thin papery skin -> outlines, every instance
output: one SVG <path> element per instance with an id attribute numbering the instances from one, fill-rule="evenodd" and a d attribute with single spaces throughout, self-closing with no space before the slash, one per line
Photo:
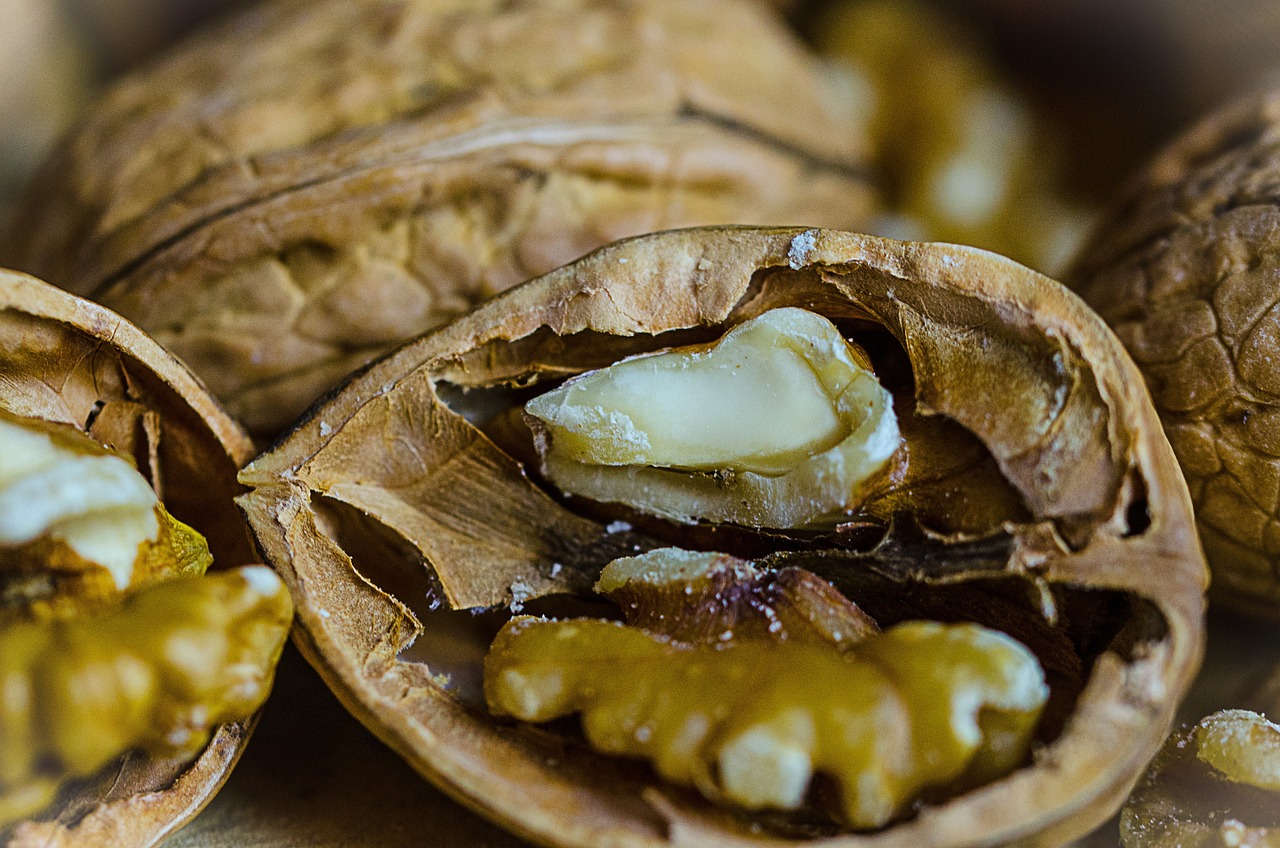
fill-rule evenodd
<path id="1" fill-rule="evenodd" d="M 1181 133 L 1134 176 L 1081 249 L 1066 279 L 1112 326 L 1141 368 L 1169 439 L 1185 473 L 1195 507 L 1200 535 L 1214 573 L 1213 592 L 1226 605 L 1272 619 L 1280 615 L 1280 496 L 1274 483 L 1280 468 L 1280 408 L 1274 359 L 1279 349 L 1280 312 L 1275 301 L 1278 211 L 1274 184 L 1280 172 L 1280 93 L 1271 89 L 1231 102 Z"/>
<path id="2" fill-rule="evenodd" d="M 712 340 L 776 305 L 802 306 L 827 317 L 856 341 L 865 333 L 899 349 L 910 374 L 898 380 L 895 401 L 911 418 L 911 432 L 952 433 L 980 444 L 985 455 L 980 487 L 954 489 L 932 476 L 938 451 L 922 451 L 927 467 L 906 470 L 878 496 L 903 519 L 880 524 L 887 538 L 842 548 L 828 538 L 781 540 L 799 549 L 768 552 L 769 564 L 831 568 L 862 608 L 883 604 L 894 621 L 918 616 L 917 604 L 1026 630 L 1063 700 L 1055 704 L 1060 721 L 1029 766 L 871 835 L 824 832 L 823 846 L 1062 845 L 1109 818 L 1160 743 L 1200 660 L 1206 573 L 1192 525 L 1189 497 L 1135 368 L 1109 331 L 1084 304 L 1048 279 L 993 254 L 949 245 L 916 244 L 823 230 L 724 227 L 661 233 L 616 243 L 486 302 L 463 318 L 411 342 L 360 373 L 240 476 L 251 491 L 239 501 L 267 558 L 282 572 L 298 600 L 302 651 L 365 724 L 393 745 L 425 776 L 515 833 L 557 846 L 794 845 L 795 834 L 748 828 L 644 773 L 534 732 L 495 723 L 459 701 L 436 677 L 439 668 L 400 653 L 433 646 L 429 610 L 409 608 L 418 590 L 456 608 L 506 606 L 560 593 L 587 593 L 605 562 L 665 544 L 629 522 L 580 513 L 449 405 L 566 378 L 640 353 Z M 952 493 L 970 531 L 932 535 L 910 519 Z M 989 513 L 982 494 L 1007 506 Z"/>
<path id="3" fill-rule="evenodd" d="M 16 211 L 0 260 L 90 296 L 135 321 L 192 366 L 237 418 L 263 438 L 278 434 L 347 373 L 395 345 L 458 315 L 488 296 L 620 237 L 690 225 L 794 221 L 849 228 L 862 225 L 875 205 L 860 130 L 834 97 L 822 67 L 776 15 L 750 0 L 599 2 L 407 0 L 279 0 L 208 31 L 111 88 L 52 156 Z"/>
<path id="4" fill-rule="evenodd" d="M 725 646 L 738 640 L 786 641 L 844 647 L 880 631 L 875 621 L 830 583 L 801 568 L 785 568 L 775 572 L 757 567 L 751 562 L 717 552 L 699 552 L 667 547 L 655 548 L 639 556 L 619 558 L 605 565 L 592 591 L 609 599 L 620 611 L 626 624 L 685 644 Z"/>
<path id="5" fill-rule="evenodd" d="M 253 455 L 253 444 L 186 368 L 139 329 L 115 313 L 29 277 L 0 270 L 0 406 L 9 413 L 80 430 L 98 442 L 132 458 L 171 513 L 206 538 L 216 560 L 223 565 L 253 561 L 252 543 L 232 504 L 236 470 Z M 154 845 L 194 816 L 219 789 L 245 746 L 256 720 L 252 718 L 216 726 L 206 747 L 192 761 L 129 755 L 67 790 L 38 816 L 8 829 L 0 840 L 8 848 L 74 848 L 109 844 Z"/>

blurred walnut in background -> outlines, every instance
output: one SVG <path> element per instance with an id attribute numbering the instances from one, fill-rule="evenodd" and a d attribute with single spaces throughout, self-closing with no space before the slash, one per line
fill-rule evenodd
<path id="1" fill-rule="evenodd" d="M 859 128 L 833 102 L 817 59 L 768 9 L 746 0 L 468 1 L 372 0 L 368 2 L 275 0 L 208 30 L 113 85 L 48 160 L 15 218 L 0 258 L 129 316 L 194 368 L 235 415 L 260 437 L 278 433 L 339 378 L 400 342 L 469 309 L 480 300 L 622 236 L 701 224 L 789 222 L 853 230 L 863 225 L 875 204 Z"/>
<path id="2" fill-rule="evenodd" d="M 1068 200 L 1062 139 L 998 64 L 978 34 L 948 8 L 916 0 L 843 0 L 818 7 L 812 26 L 818 49 L 836 63 L 851 107 L 859 112 L 873 142 L 873 157 L 890 214 L 871 224 L 874 229 L 894 237 L 961 243 L 993 250 L 1052 275 L 1060 269 L 1082 236 L 1087 218 L 1082 204 Z"/>
<path id="3" fill-rule="evenodd" d="M 46 147 L 69 121 L 87 94 L 89 71 L 85 44 L 74 33 L 62 9 L 48 0 L 3 0 L 0 10 L 4 23 L 0 28 L 0 56 L 4 57 L 0 70 L 0 112 L 5 123 L 0 135 L 0 222 L 4 217 L 13 195 L 43 154 Z"/>

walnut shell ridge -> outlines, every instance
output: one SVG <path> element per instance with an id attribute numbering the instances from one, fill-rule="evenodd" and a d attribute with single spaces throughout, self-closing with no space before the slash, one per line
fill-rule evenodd
<path id="1" fill-rule="evenodd" d="M 1275 361 L 1280 355 L 1280 309 L 1275 302 L 1280 221 L 1275 182 L 1280 178 L 1280 94 L 1273 91 L 1241 99 L 1193 126 L 1159 153 L 1128 185 L 1081 252 L 1068 279 L 1114 329 L 1142 370 L 1163 424 L 1188 481 L 1203 544 L 1214 575 L 1214 597 L 1236 608 L 1272 618 L 1280 617 L 1280 386 Z"/>

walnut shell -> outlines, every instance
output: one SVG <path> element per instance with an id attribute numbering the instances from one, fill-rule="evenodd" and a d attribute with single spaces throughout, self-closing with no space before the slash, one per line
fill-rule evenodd
<path id="1" fill-rule="evenodd" d="M 237 469 L 252 456 L 252 443 L 187 369 L 134 326 L 106 309 L 24 275 L 0 270 L 0 407 L 17 414 L 70 424 L 133 457 L 172 513 L 205 535 L 218 563 L 236 565 L 256 560 L 250 537 L 232 502 Z M 221 726 L 199 758 L 189 763 L 153 760 L 130 754 L 95 777 L 66 787 L 51 810 L 0 835 L 0 844 L 8 846 L 152 846 L 194 816 L 222 785 L 252 731 L 255 719 Z"/>
<path id="2" fill-rule="evenodd" d="M 1042 276 L 987 252 L 818 230 L 710 228 L 663 233 L 620 242 L 506 293 L 369 366 L 241 475 L 251 491 L 240 499 L 261 548 L 295 592 L 301 649 L 351 711 L 430 780 L 481 813 L 535 842 L 562 846 L 783 844 L 801 836 L 834 845 L 1056 845 L 1085 832 L 1115 810 L 1166 732 L 1200 659 L 1205 572 L 1184 484 L 1134 367 L 1112 335 L 1075 297 Z M 1052 688 L 1034 763 L 972 793 L 923 807 L 912 819 L 872 834 L 850 835 L 818 820 L 746 819 L 659 784 L 644 766 L 602 758 L 572 739 L 539 729 L 494 721 L 471 700 L 478 661 L 508 610 L 476 614 L 444 608 L 553 605 L 553 593 L 587 592 L 600 567 L 613 557 L 666 542 L 800 565 L 830 580 L 884 626 L 909 617 L 976 620 L 1009 632 L 1038 654 Z M 525 467 L 448 404 L 481 421 L 533 383 L 557 380 L 638 352 L 715 338 L 742 320 L 779 305 L 799 305 L 829 317 L 868 351 L 882 380 L 892 388 L 908 440 L 936 440 L 948 450 L 921 450 L 918 469 L 836 533 L 816 536 L 761 534 L 742 528 L 678 525 L 597 511 L 580 500 L 551 496 Z M 968 454 L 972 443 L 985 458 L 950 467 L 937 454 Z"/>
<path id="3" fill-rule="evenodd" d="M 1188 481 L 1205 550 L 1214 573 L 1214 596 L 1231 605 L 1274 618 L 1280 617 L 1280 491 L 1280 383 L 1274 361 L 1280 353 L 1280 313 L 1274 297 L 1280 212 L 1275 201 L 1275 184 L 1280 175 L 1280 91 L 1240 100 L 1190 129 L 1154 158 L 1121 196 L 1080 253 L 1070 281 L 1113 327 L 1144 373 L 1161 419 Z"/>
<path id="4" fill-rule="evenodd" d="M 238 418 L 260 435 L 278 432 L 343 375 L 394 345 L 466 310 L 479 300 L 621 236 L 692 224 L 789 222 L 853 228 L 867 217 L 870 199 L 859 132 L 831 97 L 819 65 L 769 11 L 748 0 L 626 2 L 445 2 L 441 0 L 276 0 L 249 11 L 116 85 L 52 157 L 20 206 L 4 254 L 7 262 L 116 309 L 187 361 Z"/>

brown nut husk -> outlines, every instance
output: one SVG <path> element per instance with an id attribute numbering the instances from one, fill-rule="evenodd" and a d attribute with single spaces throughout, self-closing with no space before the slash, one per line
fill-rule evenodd
<path id="1" fill-rule="evenodd" d="M 172 514 L 204 535 L 216 561 L 228 565 L 256 560 L 252 544 L 231 500 L 238 489 L 234 474 L 252 454 L 252 443 L 187 369 L 134 326 L 108 310 L 24 275 L 0 270 L 0 407 L 12 414 L 70 425 L 133 459 Z M 197 759 L 154 760 L 131 753 L 91 778 L 65 786 L 52 806 L 37 817 L 0 834 L 0 844 L 11 846 L 153 845 L 194 816 L 221 786 L 248 738 L 254 719 L 220 725 Z"/>
<path id="2" fill-rule="evenodd" d="M 1081 254 L 1069 280 L 1114 328 L 1144 373 L 1162 421 L 1188 481 L 1205 550 L 1214 573 L 1214 595 L 1229 605 L 1273 618 L 1280 617 L 1280 492 L 1280 385 L 1274 362 L 1280 351 L 1280 314 L 1273 295 L 1280 212 L 1275 201 L 1275 182 L 1280 173 L 1280 94 L 1274 92 L 1242 100 L 1206 119 L 1173 142 L 1140 173 L 1098 227 Z"/>
<path id="3" fill-rule="evenodd" d="M 871 199 L 858 129 L 832 100 L 819 65 L 774 15 L 751 0 L 713 0 L 707 3 L 558 0 L 455 2 L 448 0 L 274 0 L 203 36 L 115 86 L 55 153 L 19 208 L 3 256 L 7 262 L 116 309 L 190 364 L 234 415 L 260 436 L 277 433 L 350 370 L 406 339 L 461 313 L 481 299 L 623 236 L 694 224 L 787 222 L 855 228 L 868 216 Z"/>
<path id="4" fill-rule="evenodd" d="M 1183 482 L 1134 367 L 1104 325 L 1067 291 L 1023 267 L 984 251 L 817 230 L 711 228 L 663 233 L 617 243 L 513 290 L 371 365 L 241 475 L 252 491 L 240 499 L 263 551 L 289 582 L 299 608 L 298 644 L 349 709 L 428 778 L 472 808 L 527 837 L 550 846 L 788 844 L 801 837 L 830 845 L 1056 845 L 1085 832 L 1114 811 L 1162 739 L 1200 659 L 1205 574 Z M 494 721 L 476 701 L 475 672 L 489 640 L 514 609 L 556 608 L 558 592 L 588 596 L 600 568 L 615 557 L 670 544 L 752 558 L 766 567 L 799 566 L 819 574 L 885 627 L 910 618 L 979 622 L 1015 637 L 1035 653 L 1051 686 L 1034 762 L 959 798 L 920 806 L 909 819 L 872 834 L 845 834 L 820 818 L 741 817 L 662 784 L 642 765 L 600 757 L 580 742 L 541 729 Z M 748 318 L 780 305 L 796 305 L 828 317 L 866 351 L 893 396 L 906 441 L 876 492 L 831 532 L 761 531 L 722 525 L 682 525 L 547 492 L 521 463 L 468 421 L 462 410 L 503 439 L 504 410 L 563 378 L 642 352 L 713 340 Z"/>

